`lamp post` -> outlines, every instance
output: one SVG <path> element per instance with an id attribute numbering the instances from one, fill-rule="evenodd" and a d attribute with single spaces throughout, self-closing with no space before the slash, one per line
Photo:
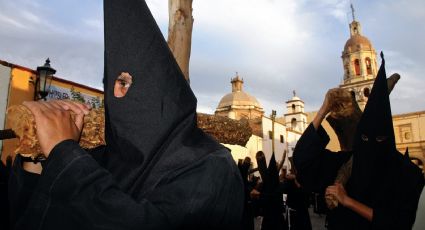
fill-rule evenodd
<path id="1" fill-rule="evenodd" d="M 38 66 L 37 69 L 37 76 L 35 93 L 34 100 L 46 100 L 46 98 L 49 93 L 50 88 L 52 79 L 54 74 L 56 73 L 56 70 L 51 67 L 49 58 L 48 58 L 43 66 Z"/>
<path id="2" fill-rule="evenodd" d="M 275 120 L 276 116 L 276 111 L 274 110 L 272 110 L 271 118 L 272 122 L 272 154 L 273 154 L 275 150 L 274 135 L 275 130 L 274 125 Z"/>

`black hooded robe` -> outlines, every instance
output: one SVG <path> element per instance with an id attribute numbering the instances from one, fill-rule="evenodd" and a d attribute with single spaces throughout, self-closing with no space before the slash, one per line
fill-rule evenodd
<path id="1" fill-rule="evenodd" d="M 340 205 L 335 209 L 327 213 L 328 229 L 354 229 L 410 229 L 414 221 L 414 215 L 418 203 L 416 197 L 419 191 L 417 188 L 423 186 L 423 177 L 416 176 L 408 178 L 404 178 L 405 174 L 416 175 L 411 162 L 404 161 L 401 156 L 393 154 L 394 159 L 387 167 L 386 179 L 379 179 L 372 175 L 377 184 L 385 184 L 382 186 L 370 185 L 368 190 L 370 196 L 356 199 L 367 205 L 372 208 L 374 213 L 372 222 L 368 221 L 351 210 Z M 298 172 L 297 177 L 301 185 L 306 189 L 324 194 L 327 187 L 333 184 L 338 170 L 351 156 L 352 152 L 332 152 L 324 148 L 330 140 L 322 126 L 316 131 L 311 123 L 298 142 L 294 152 L 294 162 Z M 350 179 L 345 188 L 348 195 L 355 199 L 357 194 L 353 193 L 352 183 Z"/>
<path id="2" fill-rule="evenodd" d="M 351 175 L 345 187 L 348 196 L 373 209 L 373 218 L 370 222 L 353 211 L 340 205 L 328 214 L 328 228 L 332 230 L 347 229 L 411 229 L 414 222 L 418 202 L 424 183 L 424 178 L 418 167 L 399 153 L 396 148 L 385 69 L 385 62 L 383 58 L 379 71 L 363 114 L 358 125 L 354 138 L 353 153 L 353 163 Z M 341 165 L 349 159 L 347 153 L 341 152 L 337 154 L 325 149 L 329 139 L 321 126 L 317 132 L 311 123 L 298 142 L 294 152 L 294 162 L 299 174 L 300 183 L 305 187 L 319 192 L 324 193 L 327 186 L 332 185 L 336 177 L 337 172 Z"/>
<path id="3" fill-rule="evenodd" d="M 120 1 L 104 0 L 105 31 L 105 131 L 107 145 L 89 153 L 82 149 L 76 141 L 66 140 L 56 145 L 43 165 L 42 175 L 38 176 L 23 171 L 19 157 L 15 162 L 9 182 L 9 191 L 11 207 L 11 224 L 14 229 L 238 229 L 241 220 L 244 196 L 243 183 L 235 163 L 227 150 L 196 127 L 196 99 L 184 78 L 145 2 L 140 0 L 126 0 Z M 131 74 L 133 83 L 123 98 L 115 98 L 113 92 L 115 80 L 124 72 Z"/>

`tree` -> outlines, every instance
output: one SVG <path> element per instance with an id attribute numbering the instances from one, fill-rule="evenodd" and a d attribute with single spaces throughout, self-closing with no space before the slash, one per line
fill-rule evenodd
<path id="1" fill-rule="evenodd" d="M 190 82 L 189 75 L 189 64 L 191 48 L 191 42 L 193 23 L 194 20 L 192 16 L 192 0 L 169 0 L 169 16 L 168 39 L 168 44 L 175 58 L 187 81 Z"/>

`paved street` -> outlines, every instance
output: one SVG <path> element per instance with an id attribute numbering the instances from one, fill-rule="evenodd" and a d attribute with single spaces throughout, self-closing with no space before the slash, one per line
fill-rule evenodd
<path id="1" fill-rule="evenodd" d="M 325 226 L 325 215 L 323 215 L 319 216 L 319 215 L 313 212 L 313 208 L 309 208 L 310 217 L 312 224 L 312 229 L 315 230 L 326 230 Z"/>

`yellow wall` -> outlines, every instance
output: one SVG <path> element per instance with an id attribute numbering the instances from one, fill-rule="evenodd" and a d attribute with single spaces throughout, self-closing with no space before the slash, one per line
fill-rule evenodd
<path id="1" fill-rule="evenodd" d="M 17 68 L 13 68 L 11 72 L 11 77 L 9 93 L 8 100 L 8 107 L 20 104 L 25 101 L 33 101 L 34 95 L 35 75 L 30 71 Z M 3 140 L 2 160 L 7 156 L 3 153 L 12 153 L 18 144 L 18 139 Z M 5 128 L 6 129 L 10 128 L 6 117 Z"/>
<path id="2" fill-rule="evenodd" d="M 16 67 L 12 67 L 10 85 L 8 99 L 7 108 L 13 105 L 17 105 L 21 104 L 25 101 L 34 101 L 35 78 L 36 80 L 35 71 L 22 67 L 14 66 Z M 61 79 L 53 79 L 51 85 L 54 86 L 67 89 L 75 88 L 73 89 L 76 91 L 93 97 L 97 97 L 103 100 L 103 92 L 93 89 L 88 88 L 72 82 L 65 81 L 61 81 Z M 3 145 L 1 159 L 3 160 L 11 153 L 12 153 L 18 144 L 18 139 L 14 139 L 4 140 Z M 11 128 L 7 122 L 7 116 L 6 114 L 5 129 Z"/>
<path id="3" fill-rule="evenodd" d="M 324 121 L 322 123 L 323 128 L 325 129 L 330 139 L 330 141 L 326 147 L 328 149 L 332 151 L 336 152 L 341 150 L 339 143 L 338 138 L 336 134 L 328 122 L 327 122 L 325 118 Z M 310 124 L 316 115 L 317 113 L 317 111 L 313 111 L 315 112 L 307 112 L 307 123 Z"/>

